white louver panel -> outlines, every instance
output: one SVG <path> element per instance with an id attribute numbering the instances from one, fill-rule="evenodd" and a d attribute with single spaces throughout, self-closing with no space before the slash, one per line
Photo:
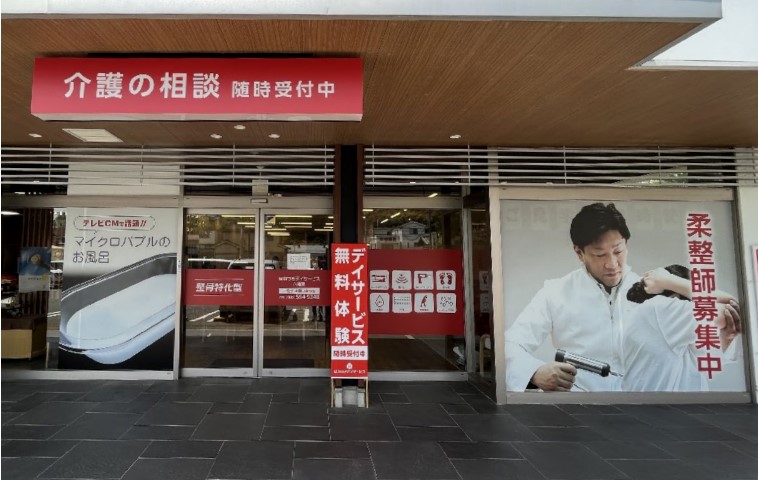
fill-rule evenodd
<path id="1" fill-rule="evenodd" d="M 366 149 L 365 162 L 366 186 L 426 185 L 431 186 L 553 186 L 557 185 L 639 187 L 649 186 L 728 187 L 747 183 L 754 184 L 758 181 L 758 149 L 593 149 L 561 148 L 464 148 L 454 149 L 384 148 L 372 146 Z"/>
<path id="2" fill-rule="evenodd" d="M 271 186 L 332 186 L 334 181 L 334 147 L 304 148 L 202 148 L 189 149 L 155 148 L 31 148 L 2 148 L 2 185 L 102 185 L 107 171 L 107 185 L 118 186 L 150 185 L 202 187 L 209 186 L 250 188 L 255 184 L 263 182 Z"/>

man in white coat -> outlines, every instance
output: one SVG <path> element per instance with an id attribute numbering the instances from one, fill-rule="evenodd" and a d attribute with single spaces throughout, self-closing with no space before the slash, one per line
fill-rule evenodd
<path id="1" fill-rule="evenodd" d="M 595 203 L 582 208 L 572 221 L 570 231 L 574 251 L 582 266 L 561 278 L 548 280 L 521 313 L 505 334 L 506 388 L 510 391 L 523 391 L 528 387 L 551 391 L 570 391 L 574 386 L 583 391 L 612 391 L 621 389 L 620 378 L 615 376 L 602 377 L 588 372 L 577 373 L 575 366 L 561 362 L 545 362 L 534 357 L 533 353 L 550 334 L 555 348 L 609 363 L 613 372 L 623 372 L 623 359 L 621 345 L 623 329 L 623 318 L 635 305 L 626 300 L 626 290 L 640 278 L 627 267 L 627 243 L 630 233 L 623 215 L 611 204 Z"/>

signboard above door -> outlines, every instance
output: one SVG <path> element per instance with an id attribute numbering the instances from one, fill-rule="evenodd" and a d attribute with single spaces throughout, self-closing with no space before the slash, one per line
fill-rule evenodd
<path id="1" fill-rule="evenodd" d="M 35 62 L 32 92 L 31 113 L 43 120 L 122 120 L 141 121 L 150 120 L 325 121 L 361 121 L 363 105 L 363 74 L 361 58 L 289 58 L 283 59 L 243 58 L 37 58 Z"/>

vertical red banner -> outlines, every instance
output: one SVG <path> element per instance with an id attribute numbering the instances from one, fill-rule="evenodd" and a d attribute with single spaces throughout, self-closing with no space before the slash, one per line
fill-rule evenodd
<path id="1" fill-rule="evenodd" d="M 366 244 L 332 244 L 332 273 L 331 302 L 332 308 L 331 331 L 331 378 L 343 378 L 366 379 L 368 375 L 368 267 L 367 261 L 368 249 Z"/>

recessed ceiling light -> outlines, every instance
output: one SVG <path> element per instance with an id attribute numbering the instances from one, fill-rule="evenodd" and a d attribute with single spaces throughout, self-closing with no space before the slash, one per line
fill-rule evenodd
<path id="1" fill-rule="evenodd" d="M 122 140 L 108 131 L 104 129 L 73 128 L 72 128 L 64 128 L 63 131 L 85 142 L 106 143 L 122 143 Z"/>
<path id="2" fill-rule="evenodd" d="M 269 138 L 276 139 L 280 138 L 280 135 L 275 133 L 272 133 L 268 135 Z"/>
<path id="3" fill-rule="evenodd" d="M 8 211 L 2 210 L 4 211 L 0 211 L 0 214 L 3 215 L 20 215 L 20 212 L 12 211 Z"/>
<path id="4" fill-rule="evenodd" d="M 448 137 L 451 139 L 460 139 L 462 136 L 459 134 L 453 134 Z"/>
<path id="5" fill-rule="evenodd" d="M 437 192 L 433 193 L 432 192 L 429 196 L 428 194 L 428 198 L 433 198 L 439 195 L 438 194 Z"/>
<path id="6" fill-rule="evenodd" d="M 237 130 L 245 130 L 247 126 L 239 124 L 237 126 L 236 124 L 233 128 Z"/>
<path id="7" fill-rule="evenodd" d="M 215 133 L 213 134 L 211 134 L 210 137 L 214 139 L 221 139 L 222 137 L 222 135 Z"/>
<path id="8" fill-rule="evenodd" d="M 41 134 L 35 133 L 29 133 L 29 136 L 35 138 L 41 138 L 42 136 Z"/>

